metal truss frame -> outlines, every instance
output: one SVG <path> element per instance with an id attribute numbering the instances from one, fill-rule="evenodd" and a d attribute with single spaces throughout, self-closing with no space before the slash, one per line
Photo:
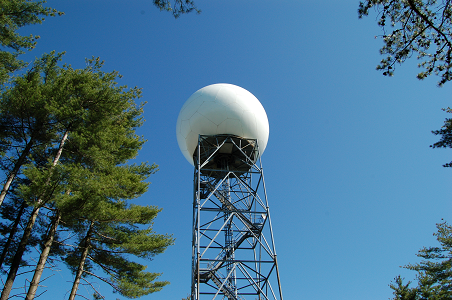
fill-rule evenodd
<path id="1" fill-rule="evenodd" d="M 252 300 L 283 300 L 267 196 L 257 140 L 253 139 L 245 139 L 231 135 L 200 135 L 194 157 L 194 186 L 192 242 L 192 277 L 191 300 L 205 299 Z"/>

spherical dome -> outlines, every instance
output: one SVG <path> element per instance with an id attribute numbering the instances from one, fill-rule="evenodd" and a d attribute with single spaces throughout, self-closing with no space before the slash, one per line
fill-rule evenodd
<path id="1" fill-rule="evenodd" d="M 211 135 L 226 134 L 235 135 L 244 138 L 257 139 L 261 155 L 264 151 L 268 142 L 269 130 L 269 125 L 267 116 L 263 107 L 257 98 L 252 94 L 246 90 L 238 86 L 230 84 L 214 84 L 205 87 L 195 92 L 184 104 L 179 114 L 176 127 L 177 140 L 180 148 L 183 154 L 190 163 L 194 166 L 193 155 L 198 143 L 198 135 Z"/>

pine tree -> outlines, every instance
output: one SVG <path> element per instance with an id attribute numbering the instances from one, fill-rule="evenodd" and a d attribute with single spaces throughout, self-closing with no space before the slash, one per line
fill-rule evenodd
<path id="1" fill-rule="evenodd" d="M 143 164 L 136 166 L 122 166 L 88 168 L 79 164 L 73 164 L 65 163 L 61 167 L 67 175 L 68 182 L 64 185 L 68 192 L 54 200 L 58 208 L 54 219 L 61 219 L 62 226 L 69 230 L 77 232 L 83 231 L 86 223 L 84 218 L 93 216 L 101 219 L 101 225 L 114 216 L 114 211 L 108 209 L 111 205 L 122 208 L 125 204 L 124 199 L 131 199 L 139 196 L 146 191 L 147 183 L 143 182 L 147 177 L 155 171 L 156 166 Z M 52 245 L 53 235 L 56 230 L 54 229 L 49 232 L 37 267 L 27 295 L 27 299 L 33 299 L 44 267 L 45 261 Z M 136 214 L 129 213 L 125 218 L 119 219 L 119 223 L 125 221 L 143 223 L 144 212 L 138 217 L 137 211 L 148 209 L 148 224 L 155 216 L 158 209 L 137 207 L 132 211 Z M 143 238 L 143 242 L 147 241 L 148 250 L 158 252 L 164 250 L 149 242 L 155 240 Z M 134 244 L 128 246 L 130 254 L 133 247 L 138 247 L 139 243 L 135 240 L 130 241 Z M 161 238 L 164 243 L 168 242 L 166 236 L 153 236 Z M 141 234 L 151 234 L 151 232 L 141 230 Z M 90 234 L 86 234 L 85 240 L 90 240 Z M 131 239 L 128 234 L 124 238 Z M 84 241 L 79 244 L 87 243 Z"/>
<path id="2" fill-rule="evenodd" d="M 23 166 L 29 162 L 30 155 L 34 152 L 34 160 L 42 163 L 47 161 L 45 154 L 48 148 L 59 139 L 58 133 L 61 131 L 61 124 L 55 123 L 53 112 L 49 110 L 49 106 L 53 100 L 49 87 L 55 74 L 56 69 L 58 69 L 57 64 L 61 59 L 62 54 L 51 53 L 44 55 L 40 58 L 36 59 L 31 69 L 22 76 L 16 77 L 12 83 L 11 87 L 3 92 L 0 99 L 0 104 L 1 108 L 0 115 L 0 139 L 1 145 L 4 155 L 2 158 L 2 168 L 7 175 L 7 179 L 3 186 L 0 196 L 0 206 L 3 202 L 10 187 Z M 60 100 L 62 105 L 66 102 L 61 99 L 56 100 Z"/>
<path id="3" fill-rule="evenodd" d="M 133 206 L 127 207 L 122 203 L 110 203 L 104 202 L 100 204 L 103 214 L 92 215 L 84 220 L 80 219 L 78 224 L 80 236 L 79 249 L 72 252 L 66 257 L 66 262 L 75 274 L 74 284 L 69 299 L 74 299 L 79 283 L 83 276 L 93 276 L 107 283 L 122 295 L 131 298 L 136 298 L 159 290 L 169 282 L 153 282 L 161 274 L 146 272 L 144 266 L 129 259 L 130 254 L 143 258 L 151 258 L 155 255 L 162 252 L 173 242 L 170 236 L 154 234 L 150 225 L 157 214 L 159 210 L 154 207 Z M 139 224 L 148 225 L 148 228 L 141 229 L 135 226 Z M 109 278 L 98 274 L 106 273 Z"/>
<path id="4" fill-rule="evenodd" d="M 99 166 L 122 162 L 135 156 L 143 141 L 133 133 L 133 128 L 142 122 L 137 116 L 141 113 L 141 108 L 136 106 L 133 100 L 139 96 L 140 90 L 136 88 L 128 89 L 117 85 L 116 80 L 120 75 L 116 72 L 105 73 L 101 71 L 102 63 L 99 59 L 89 60 L 86 69 L 76 70 L 69 66 L 59 67 L 55 62 L 61 57 L 52 53 L 37 61 L 31 71 L 16 79 L 4 100 L 24 102 L 28 100 L 37 111 L 19 109 L 16 120 L 23 123 L 22 113 L 27 114 L 27 120 L 21 130 L 22 136 L 20 140 L 22 145 L 36 139 L 38 147 L 29 151 L 26 158 L 31 158 L 23 171 L 23 175 L 27 177 L 31 183 L 20 187 L 23 196 L 34 209 L 17 251 L 0 299 L 6 299 L 12 286 L 21 258 L 40 208 L 45 204 L 53 202 L 55 197 L 67 190 L 68 176 L 63 165 L 77 161 L 82 167 L 94 163 Z M 4 115 L 7 120 L 2 124 L 12 124 L 11 119 L 14 114 L 9 113 Z M 100 147 L 96 142 L 101 140 L 105 142 Z M 76 156 L 82 149 L 86 149 L 82 155 Z M 110 137 L 113 141 L 107 142 L 106 137 Z M 108 131 L 105 126 L 111 126 Z M 66 146 L 68 151 L 63 151 Z"/>
<path id="5" fill-rule="evenodd" d="M 168 283 L 155 281 L 159 274 L 144 271 L 144 266 L 130 260 L 129 255 L 148 258 L 165 250 L 173 241 L 170 236 L 155 234 L 150 226 L 159 209 L 152 207 L 141 207 L 130 205 L 127 201 L 143 194 L 148 186 L 143 181 L 156 170 L 156 166 L 146 164 L 126 166 L 127 161 L 136 156 L 144 141 L 134 133 L 135 128 L 142 124 L 141 114 L 142 108 L 133 102 L 142 92 L 136 88 L 129 89 L 117 85 L 118 72 L 101 72 L 102 62 L 97 59 L 88 60 L 88 65 L 85 69 L 75 70 L 70 65 L 58 66 L 62 54 L 45 54 L 34 62 L 30 69 L 22 74 L 11 77 L 12 73 L 27 65 L 18 59 L 22 51 L 34 49 L 38 36 L 22 36 L 16 31 L 26 25 L 41 23 L 45 16 L 54 16 L 62 13 L 44 6 L 45 1 L 13 0 L 0 1 L 0 167 L 7 177 L 0 191 L 0 207 L 6 199 L 11 204 L 16 199 L 16 214 L 9 231 L 1 228 L 2 232 L 11 236 L 2 240 L 4 247 L 2 257 L 11 267 L 1 296 L 1 300 L 8 299 L 18 268 L 26 262 L 23 258 L 28 246 L 37 244 L 35 224 L 44 206 L 55 212 L 43 243 L 42 252 L 26 299 L 33 299 L 47 258 L 55 248 L 54 240 L 58 239 L 57 228 L 62 222 L 66 229 L 85 234 L 78 249 L 87 250 L 85 260 L 79 260 L 83 276 L 100 276 L 86 269 L 86 263 L 97 266 L 110 276 L 103 280 L 125 296 L 133 298 L 159 290 Z M 158 8 L 173 12 L 175 17 L 196 9 L 192 1 L 176 1 L 172 4 L 166 1 L 153 1 Z M 106 220 L 98 219 L 105 207 L 109 207 L 121 217 Z M 96 188 L 95 197 L 85 195 L 80 198 L 88 184 Z M 22 216 L 28 217 L 28 223 L 23 231 L 14 232 L 24 220 Z M 87 238 L 87 224 L 92 224 L 94 240 Z M 10 205 L 1 207 L 2 213 L 15 208 Z M 21 242 L 17 239 L 18 233 L 22 233 Z M 92 201 L 99 201 L 98 206 L 93 206 Z M 18 248 L 15 254 L 10 251 L 14 248 Z M 71 260 L 69 255 L 67 260 L 69 266 Z"/>
<path id="6" fill-rule="evenodd" d="M 51 195 L 58 187 L 57 180 L 52 178 L 55 173 L 54 168 L 57 164 L 63 150 L 64 144 L 68 136 L 68 130 L 63 135 L 59 144 L 58 150 L 51 165 L 45 173 L 46 175 L 45 184 L 41 185 L 42 189 L 37 195 L 34 208 L 25 229 L 21 240 L 17 248 L 1 295 L 0 300 L 8 300 L 18 269 L 30 237 L 31 236 L 33 227 L 42 206 L 47 202 Z"/>
<path id="7" fill-rule="evenodd" d="M 452 226 L 445 222 L 437 224 L 437 231 L 435 235 L 440 246 L 432 247 L 425 247 L 418 252 L 417 256 L 423 259 L 421 262 L 405 266 L 403 267 L 416 272 L 417 286 L 413 287 L 409 287 L 410 283 L 404 284 L 400 276 L 396 278 L 395 282 L 389 286 L 394 290 L 394 300 L 419 300 L 423 299 L 444 300 L 452 298 Z"/>
<path id="8" fill-rule="evenodd" d="M 123 165 L 124 157 L 130 156 L 134 152 L 126 151 L 122 153 L 116 152 L 121 159 L 112 156 L 114 164 L 103 164 L 97 165 L 92 163 L 84 168 L 79 168 L 69 171 L 73 175 L 77 174 L 82 180 L 70 180 L 71 196 L 64 202 L 60 202 L 60 207 L 71 213 L 65 216 L 67 220 L 63 222 L 66 226 L 79 234 L 78 248 L 72 250 L 65 260 L 75 274 L 70 300 L 74 298 L 80 282 L 86 276 L 93 276 L 99 278 L 110 285 L 118 292 L 125 296 L 133 298 L 160 290 L 168 282 L 153 282 L 160 274 L 145 272 L 144 266 L 129 260 L 125 255 L 130 254 L 145 258 L 149 258 L 156 254 L 163 252 L 172 242 L 171 236 L 163 235 L 158 235 L 152 232 L 151 224 L 159 210 L 153 207 L 129 206 L 126 201 L 139 196 L 146 191 L 147 185 L 144 180 L 155 171 L 156 166 L 144 164 L 138 165 Z M 94 271 L 97 266 L 103 273 L 107 273 L 110 277 L 103 277 Z M 104 131 L 106 141 L 111 139 L 108 132 Z M 139 224 L 148 226 L 139 230 Z"/>

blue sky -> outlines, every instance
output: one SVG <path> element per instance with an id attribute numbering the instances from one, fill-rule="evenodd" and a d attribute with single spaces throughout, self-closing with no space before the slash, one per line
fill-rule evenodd
<path id="1" fill-rule="evenodd" d="M 159 164 L 161 170 L 151 178 L 152 186 L 136 203 L 155 205 L 163 208 L 154 225 L 156 232 L 173 234 L 177 243 L 149 263 L 149 271 L 163 272 L 162 279 L 170 281 L 170 286 L 143 299 L 180 299 L 190 292 L 192 179 L 193 169 L 179 151 L 175 133 L 176 119 L 183 104 L 193 92 L 212 83 L 231 83 L 247 89 L 260 100 L 268 115 L 270 126 L 269 144 L 262 158 L 283 290 L 285 299 L 388 299 L 392 294 L 387 284 L 398 274 L 414 280 L 414 274 L 398 267 L 417 260 L 416 253 L 423 246 L 435 245 L 435 224 L 443 218 L 450 221 L 450 187 L 451 171 L 441 165 L 452 160 L 450 149 L 432 149 L 428 146 L 438 140 L 430 131 L 439 129 L 448 115 L 440 110 L 450 105 L 451 84 L 436 88 L 437 77 L 421 81 L 415 78 L 417 62 L 413 59 L 396 69 L 395 77 L 387 78 L 374 69 L 381 58 L 378 51 L 382 44 L 375 13 L 362 20 L 357 19 L 358 0 L 334 1 L 256 0 L 242 1 L 194 0 L 203 13 L 184 15 L 177 19 L 155 8 L 149 0 L 95 0 L 61 1 L 51 0 L 48 5 L 65 12 L 64 16 L 47 19 L 42 25 L 27 27 L 23 32 L 41 35 L 37 48 L 23 57 L 29 60 L 51 50 L 66 51 L 64 61 L 82 69 L 85 57 L 98 56 L 105 61 L 105 70 L 118 70 L 123 76 L 121 84 L 142 87 L 146 122 L 138 132 L 148 140 L 136 160 Z M 48 280 L 49 291 L 38 299 L 58 299 L 66 297 L 73 278 L 65 270 Z M 100 289 L 109 299 L 114 298 L 109 287 L 100 284 Z"/>

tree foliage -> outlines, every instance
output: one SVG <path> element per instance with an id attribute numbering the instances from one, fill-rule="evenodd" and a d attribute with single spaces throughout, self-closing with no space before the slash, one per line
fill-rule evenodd
<path id="1" fill-rule="evenodd" d="M 62 258 L 70 269 L 76 273 L 75 281 L 92 277 L 99 278 L 113 287 L 115 291 L 126 297 L 136 298 L 159 290 L 169 282 L 156 280 L 160 274 L 146 271 L 146 266 L 134 261 L 133 257 L 151 260 L 153 256 L 163 252 L 174 241 L 170 235 L 155 233 L 152 229 L 153 221 L 160 209 L 153 206 L 137 206 L 130 202 L 147 191 L 147 178 L 157 170 L 154 164 L 128 164 L 129 160 L 135 159 L 145 140 L 134 132 L 144 121 L 142 117 L 143 105 L 135 102 L 141 95 L 141 89 L 118 85 L 119 72 L 103 72 L 103 62 L 96 58 L 88 59 L 86 69 L 75 69 L 68 65 L 61 65 L 62 53 L 44 54 L 30 65 L 20 60 L 20 54 L 35 47 L 38 35 L 22 36 L 19 30 L 26 25 L 39 24 L 47 17 L 64 14 L 44 5 L 46 1 L 20 0 L 0 0 L 0 169 L 4 176 L 0 198 L 1 261 L 10 268 L 0 299 L 8 299 L 18 268 L 30 266 L 30 260 L 22 255 L 32 246 L 40 246 L 41 253 L 26 299 L 34 299 L 47 258 L 51 256 Z M 200 12 L 192 0 L 153 0 L 153 4 L 162 10 L 169 11 L 176 17 L 192 11 Z M 71 300 L 76 296 L 77 287 L 74 282 Z M 98 291 L 94 290 L 95 297 L 103 298 Z M 63 238 L 61 231 L 70 234 Z"/>
<path id="2" fill-rule="evenodd" d="M 403 279 L 399 276 L 398 275 L 390 285 L 389 285 L 391 289 L 393 289 L 394 300 L 417 300 L 417 291 L 415 288 L 411 288 L 409 287 L 411 283 L 410 280 L 407 284 L 403 283 Z"/>
<path id="3" fill-rule="evenodd" d="M 202 12 L 195 6 L 195 4 L 193 0 L 174 0 L 173 3 L 169 0 L 153 0 L 154 5 L 160 9 L 161 10 L 172 12 L 173 16 L 177 19 L 181 14 L 185 14 L 190 12 L 195 11 L 198 13 Z"/>
<path id="4" fill-rule="evenodd" d="M 423 70 L 417 74 L 417 78 L 423 79 L 432 74 L 440 76 L 440 86 L 452 79 L 452 9 L 451 0 L 367 0 L 360 3 L 358 11 L 359 17 L 367 16 L 372 7 L 376 11 L 378 18 L 378 25 L 383 31 L 382 39 L 384 44 L 379 53 L 386 56 L 376 68 L 383 71 L 383 75 L 393 75 L 395 66 L 404 62 L 413 55 L 420 61 L 418 66 Z"/>
<path id="5" fill-rule="evenodd" d="M 76 225 L 79 238 L 78 247 L 70 251 L 65 258 L 66 263 L 76 276 L 74 287 L 75 291 L 81 278 L 95 277 L 112 286 L 115 291 L 129 298 L 136 298 L 159 290 L 169 282 L 163 281 L 155 281 L 161 274 L 144 271 L 147 267 L 131 260 L 130 255 L 132 255 L 150 260 L 155 255 L 164 251 L 173 241 L 171 237 L 154 233 L 150 225 L 160 209 L 149 206 L 133 206 L 127 207 L 122 203 L 103 202 L 95 204 L 102 207 L 103 214 L 98 214 L 97 218 L 94 213 L 88 213 L 92 216 L 83 219 L 79 211 Z M 138 228 L 138 224 L 148 225 L 144 228 Z M 102 273 L 106 273 L 109 277 L 102 277 Z"/>
<path id="6" fill-rule="evenodd" d="M 39 36 L 34 35 L 24 36 L 18 33 L 18 29 L 27 25 L 40 24 L 48 16 L 62 15 L 63 13 L 51 8 L 44 6 L 45 1 L 17 0 L 0 0 L 0 81 L 5 80 L 10 72 L 14 71 L 25 65 L 22 61 L 18 60 L 17 56 L 25 50 L 29 50 L 33 49 Z"/>
<path id="7" fill-rule="evenodd" d="M 440 136 L 440 140 L 432 145 L 430 146 L 433 148 L 452 148 L 452 118 L 446 118 L 444 124 L 441 129 L 432 131 L 433 134 Z M 452 167 L 452 161 L 443 165 L 445 167 Z M 448 113 L 452 113 L 452 108 L 443 109 L 443 110 Z"/>
<path id="8" fill-rule="evenodd" d="M 408 59 L 414 56 L 419 60 L 418 66 L 421 70 L 417 75 L 417 79 L 423 79 L 433 74 L 440 77 L 439 87 L 452 80 L 452 0 L 367 0 L 360 3 L 358 11 L 359 17 L 367 16 L 372 8 L 377 12 L 378 25 L 383 31 L 382 37 L 384 45 L 379 52 L 387 57 L 382 59 L 376 70 L 383 70 L 383 75 L 392 76 L 396 65 L 404 63 Z M 426 299 L 439 300 L 452 299 L 452 227 L 445 222 L 437 224 L 438 231 L 434 234 L 439 242 L 440 247 L 425 247 L 418 252 L 417 256 L 423 260 L 419 263 L 411 264 L 404 267 L 416 272 L 417 287 L 410 287 L 411 282 L 405 283 L 399 275 L 390 285 L 394 295 L 394 300 L 422 300 Z M 430 147 L 435 148 L 452 148 L 452 118 L 446 118 L 445 122 L 441 129 L 432 131 L 436 135 L 440 136 L 440 140 Z M 452 161 L 443 165 L 445 167 L 452 167 Z M 452 108 L 442 109 L 448 113 L 452 112 Z"/>
<path id="9" fill-rule="evenodd" d="M 31 231 L 40 208 L 45 207 L 57 208 L 64 227 L 73 232 L 84 232 L 88 223 L 93 223 L 92 238 L 85 259 L 101 267 L 101 271 L 110 275 L 110 279 L 104 280 L 123 295 L 134 298 L 158 290 L 168 283 L 155 281 L 159 274 L 144 271 L 145 267 L 122 255 L 132 255 L 147 258 L 164 251 L 172 242 L 172 237 L 153 233 L 150 226 L 159 209 L 153 207 L 129 206 L 127 201 L 142 195 L 147 189 L 148 183 L 144 181 L 156 171 L 156 166 L 145 163 L 128 165 L 128 161 L 136 157 L 145 141 L 134 132 L 142 123 L 142 106 L 134 102 L 141 92 L 138 88 L 129 88 L 116 84 L 120 76 L 117 72 L 102 72 L 102 62 L 98 59 L 89 59 L 85 69 L 73 69 L 70 65 L 57 66 L 61 55 L 52 53 L 36 60 L 31 69 L 13 80 L 0 99 L 5 106 L 0 117 L 1 126 L 8 129 L 2 135 L 4 169 L 19 167 L 21 171 L 13 183 L 19 182 L 14 194 L 27 203 L 33 210 L 14 257 L 1 299 L 8 297 L 23 254 L 30 243 Z M 87 263 L 84 274 L 99 276 Z M 145 229 L 135 228 L 140 225 L 146 225 Z M 26 158 L 18 164 L 20 156 Z M 80 246 L 87 241 L 79 241 Z M 59 255 L 66 256 L 67 252 Z"/>
<path id="10" fill-rule="evenodd" d="M 419 251 L 417 255 L 423 260 L 418 263 L 408 265 L 404 267 L 417 273 L 416 277 L 417 283 L 417 287 L 409 287 L 410 282 L 404 284 L 400 276 L 396 278 L 394 282 L 389 286 L 394 290 L 394 300 L 421 300 L 425 299 L 440 300 L 452 299 L 452 226 L 445 222 L 437 223 L 437 231 L 434 235 L 439 243 L 439 246 L 433 247 L 425 247 Z"/>

